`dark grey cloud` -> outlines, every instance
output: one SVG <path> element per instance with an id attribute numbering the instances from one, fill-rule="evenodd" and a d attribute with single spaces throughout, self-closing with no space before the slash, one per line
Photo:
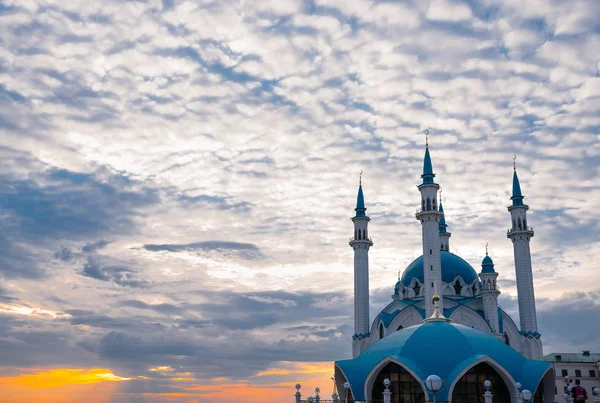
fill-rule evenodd
<path id="1" fill-rule="evenodd" d="M 107 265 L 103 263 L 103 259 L 97 255 L 88 256 L 84 265 L 78 272 L 80 275 L 102 281 L 111 282 L 120 286 L 135 287 L 144 287 L 149 284 L 144 280 L 137 279 L 136 276 L 137 271 L 123 266 L 113 265 Z"/>
<path id="2" fill-rule="evenodd" d="M 92 253 L 97 251 L 103 248 L 109 244 L 111 242 L 104 240 L 99 240 L 99 241 L 87 243 L 82 247 L 82 251 L 86 253 Z"/>
<path id="3" fill-rule="evenodd" d="M 54 255 L 55 258 L 65 262 L 68 262 L 72 260 L 74 256 L 73 252 L 70 248 L 63 246 L 61 246 L 59 250 Z"/>
<path id="4" fill-rule="evenodd" d="M 147 244 L 142 247 L 145 249 L 152 252 L 165 251 L 170 252 L 193 251 L 215 251 L 226 254 L 233 254 L 241 258 L 250 260 L 257 259 L 262 257 L 260 250 L 255 244 L 223 241 L 206 241 L 204 242 L 200 242 L 185 244 Z"/>

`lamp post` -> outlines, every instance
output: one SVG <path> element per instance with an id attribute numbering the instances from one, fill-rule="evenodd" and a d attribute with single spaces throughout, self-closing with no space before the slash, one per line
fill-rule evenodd
<path id="1" fill-rule="evenodd" d="M 427 388 L 433 395 L 433 402 L 436 403 L 436 396 L 443 388 L 443 382 L 441 378 L 439 376 L 435 375 L 431 375 L 429 376 L 428 376 L 425 383 Z"/>
<path id="2" fill-rule="evenodd" d="M 320 403 L 320 389 L 321 388 L 317 387 L 315 389 L 315 403 Z"/>
<path id="3" fill-rule="evenodd" d="M 517 390 L 516 395 L 516 399 L 517 403 L 522 403 L 522 397 L 521 393 L 522 385 L 520 382 L 516 382 L 514 385 L 516 390 Z"/>
<path id="4" fill-rule="evenodd" d="M 489 380 L 485 380 L 483 384 L 486 390 L 484 393 L 484 399 L 485 403 L 492 403 L 493 394 L 491 393 L 490 389 L 492 385 L 492 384 Z"/>
<path id="5" fill-rule="evenodd" d="M 391 386 L 391 382 L 387 377 L 383 382 L 385 389 L 383 393 L 383 399 L 384 403 L 391 403 L 391 392 L 389 389 L 390 384 Z"/>
<path id="6" fill-rule="evenodd" d="M 345 382 L 343 386 L 344 386 L 345 390 L 345 403 L 349 402 L 348 401 L 348 396 L 349 390 L 351 387 L 350 383 L 349 382 Z"/>
<path id="7" fill-rule="evenodd" d="M 592 392 L 593 392 L 593 402 L 596 403 L 600 403 L 600 388 L 596 388 L 598 387 L 594 388 Z"/>
<path id="8" fill-rule="evenodd" d="M 525 389 L 521 392 L 522 394 L 522 396 L 524 403 L 530 403 L 532 396 L 532 392 L 527 389 Z"/>
<path id="9" fill-rule="evenodd" d="M 301 399 L 301 395 L 300 390 L 301 386 L 298 382 L 295 386 L 295 387 L 297 391 L 295 395 L 296 399 L 296 403 L 300 403 Z"/>
<path id="10" fill-rule="evenodd" d="M 565 393 L 565 397 L 567 402 L 572 402 L 574 401 L 574 397 L 571 397 L 571 393 L 573 389 L 573 386 L 569 385 L 566 390 L 567 390 L 567 393 Z"/>

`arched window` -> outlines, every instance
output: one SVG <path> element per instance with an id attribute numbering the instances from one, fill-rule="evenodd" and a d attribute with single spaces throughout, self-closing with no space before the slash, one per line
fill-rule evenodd
<path id="1" fill-rule="evenodd" d="M 492 392 L 494 396 L 494 401 L 501 402 L 511 402 L 511 397 L 508 388 L 501 376 L 487 363 L 480 363 L 468 370 L 456 383 L 452 392 L 452 400 L 458 402 L 479 402 L 484 400 L 479 396 L 483 396 L 484 392 L 483 382 L 488 379 L 492 385 Z"/>
<path id="2" fill-rule="evenodd" d="M 458 279 L 457 279 L 454 285 L 455 293 L 460 296 L 462 288 L 463 288 Z"/>
<path id="3" fill-rule="evenodd" d="M 398 332 L 400 330 L 403 329 L 403 327 L 401 324 L 397 329 Z"/>
<path id="4" fill-rule="evenodd" d="M 388 379 L 392 382 L 389 388 L 392 393 L 391 397 L 391 401 L 395 403 L 422 403 L 426 401 L 422 386 L 417 379 L 401 365 L 392 362 L 386 365 L 379 373 L 373 384 L 373 388 L 370 396 L 366 396 L 368 401 L 381 402 L 384 390 L 384 379 Z"/>
<path id="5" fill-rule="evenodd" d="M 514 220 L 513 218 L 513 228 L 516 228 L 517 227 L 516 222 L 515 218 Z"/>
<path id="6" fill-rule="evenodd" d="M 427 209 L 428 211 L 431 210 L 431 201 L 429 197 L 427 200 Z"/>
<path id="7" fill-rule="evenodd" d="M 383 325 L 381 324 L 380 323 L 379 330 L 379 339 L 383 339 L 384 335 Z"/>
<path id="8" fill-rule="evenodd" d="M 423 198 L 422 203 L 422 210 L 425 210 L 425 201 Z"/>
<path id="9" fill-rule="evenodd" d="M 418 298 L 419 294 L 421 288 L 418 282 L 416 282 L 414 288 L 415 294 Z"/>
<path id="10" fill-rule="evenodd" d="M 367 239 L 366 234 L 366 229 L 363 229 L 363 239 Z"/>
<path id="11" fill-rule="evenodd" d="M 436 210 L 436 199 L 433 199 L 433 210 Z"/>
<path id="12" fill-rule="evenodd" d="M 526 231 L 527 229 L 527 222 L 525 217 L 523 220 L 523 227 Z"/>
<path id="13" fill-rule="evenodd" d="M 519 217 L 518 222 L 518 229 L 521 230 L 522 228 L 521 224 L 521 220 Z"/>
<path id="14" fill-rule="evenodd" d="M 354 237 L 356 240 L 358 238 L 358 234 L 357 230 L 355 230 Z"/>

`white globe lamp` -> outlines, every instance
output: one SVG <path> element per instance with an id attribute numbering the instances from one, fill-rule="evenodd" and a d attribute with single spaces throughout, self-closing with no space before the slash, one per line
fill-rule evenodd
<path id="1" fill-rule="evenodd" d="M 522 391 L 522 395 L 524 402 L 529 402 L 531 400 L 532 396 L 532 392 L 527 389 L 526 389 Z"/>

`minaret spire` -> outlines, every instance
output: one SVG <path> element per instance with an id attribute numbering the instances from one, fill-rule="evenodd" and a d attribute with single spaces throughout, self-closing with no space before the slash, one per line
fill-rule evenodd
<path id="1" fill-rule="evenodd" d="M 449 252 L 449 240 L 451 236 L 451 232 L 448 232 L 447 229 L 448 225 L 446 223 L 445 218 L 445 214 L 443 209 L 442 200 L 442 189 L 440 186 L 440 198 L 439 211 L 442 215 L 442 216 L 439 222 L 440 244 L 440 250 Z"/>
<path id="2" fill-rule="evenodd" d="M 434 312 L 434 302 L 432 299 L 434 295 L 434 283 L 442 284 L 440 251 L 441 245 L 439 224 L 444 214 L 438 210 L 437 201 L 437 193 L 439 189 L 439 185 L 434 182 L 434 175 L 428 145 L 428 138 L 429 130 L 426 131 L 427 140 L 423 166 L 422 183 L 417 186 L 421 194 L 421 207 L 416 214 L 416 219 L 420 221 L 422 225 L 423 262 L 424 266 L 424 281 L 421 294 L 424 298 L 425 302 L 425 309 L 426 317 L 430 317 Z"/>
<path id="3" fill-rule="evenodd" d="M 369 271 L 368 252 L 373 243 L 369 237 L 368 230 L 368 224 L 370 219 L 366 214 L 366 210 L 362 186 L 362 169 L 359 175 L 359 187 L 355 211 L 355 215 L 352 219 L 354 226 L 354 236 L 350 241 L 350 245 L 354 251 L 354 324 L 353 347 L 353 357 L 360 355 L 368 346 L 367 342 L 369 335 Z"/>
<path id="4" fill-rule="evenodd" d="M 513 246 L 515 267 L 521 332 L 525 339 L 522 345 L 522 352 L 526 357 L 534 359 L 542 359 L 542 346 L 537 326 L 537 319 L 530 248 L 530 241 L 535 232 L 527 224 L 527 211 L 530 207 L 523 203 L 523 197 L 516 169 L 516 156 L 513 156 L 513 162 L 512 205 L 508 207 L 512 221 L 512 226 L 507 233 L 507 237 L 512 240 Z"/>

